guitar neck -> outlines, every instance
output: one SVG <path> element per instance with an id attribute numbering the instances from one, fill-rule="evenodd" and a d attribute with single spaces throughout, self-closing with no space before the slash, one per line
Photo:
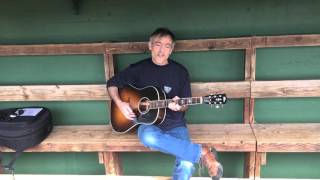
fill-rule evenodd
<path id="1" fill-rule="evenodd" d="M 178 104 L 182 106 L 185 105 L 193 105 L 202 104 L 203 102 L 203 97 L 190 97 L 188 98 L 182 98 L 178 100 L 177 101 Z M 149 103 L 149 107 L 150 109 L 167 108 L 169 104 L 170 103 L 174 101 L 175 100 L 169 99 L 165 100 L 160 100 L 150 101 Z"/>

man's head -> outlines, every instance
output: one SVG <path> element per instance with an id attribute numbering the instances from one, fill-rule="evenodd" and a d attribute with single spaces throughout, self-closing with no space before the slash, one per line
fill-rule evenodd
<path id="1" fill-rule="evenodd" d="M 165 28 L 158 28 L 150 35 L 149 48 L 150 52 L 151 50 L 152 60 L 153 62 L 158 65 L 165 65 L 168 63 L 168 59 L 174 47 L 175 37 L 174 35 L 169 29 Z"/>
<path id="2" fill-rule="evenodd" d="M 157 28 L 150 36 L 150 42 L 156 37 L 162 37 L 166 36 L 170 37 L 173 43 L 175 42 L 175 35 L 167 28 Z"/>

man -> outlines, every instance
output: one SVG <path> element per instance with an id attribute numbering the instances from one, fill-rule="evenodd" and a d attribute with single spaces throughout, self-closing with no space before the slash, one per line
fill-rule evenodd
<path id="1" fill-rule="evenodd" d="M 110 96 L 122 113 L 128 119 L 133 120 L 137 117 L 128 103 L 121 100 L 117 89 L 129 84 L 138 88 L 142 88 L 148 86 L 154 86 L 160 88 L 166 93 L 166 97 L 175 100 L 169 104 L 165 119 L 160 125 L 140 125 L 138 128 L 138 135 L 139 139 L 143 145 L 152 149 L 165 153 L 170 154 L 176 157 L 176 163 L 173 175 L 173 180 L 185 180 L 190 179 L 194 170 L 194 164 L 202 162 L 208 169 L 209 175 L 214 179 L 219 179 L 222 175 L 222 166 L 216 159 L 215 154 L 212 153 L 209 148 L 191 142 L 183 113 L 189 108 L 186 106 L 181 106 L 176 102 L 179 98 L 190 97 L 191 93 L 188 71 L 181 65 L 169 58 L 174 48 L 175 36 L 171 31 L 165 28 L 158 28 L 151 34 L 148 46 L 152 57 L 131 65 L 123 71 L 117 74 L 107 82 L 108 91 Z"/>

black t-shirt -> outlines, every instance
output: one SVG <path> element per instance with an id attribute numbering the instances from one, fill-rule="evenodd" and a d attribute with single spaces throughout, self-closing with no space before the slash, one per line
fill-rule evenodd
<path id="1" fill-rule="evenodd" d="M 166 98 L 170 99 L 176 96 L 182 98 L 191 96 L 191 90 L 188 72 L 185 67 L 178 63 L 170 59 L 168 64 L 163 66 L 157 65 L 152 62 L 151 58 L 146 59 L 131 65 L 111 78 L 107 83 L 107 87 L 114 86 L 121 88 L 126 85 L 130 84 L 138 88 L 142 88 L 148 86 L 154 86 L 162 89 L 166 94 Z M 157 126 L 164 130 L 168 130 L 173 128 L 182 126 L 186 126 L 186 121 L 184 117 L 184 112 L 177 112 L 167 109 L 165 120 Z"/>

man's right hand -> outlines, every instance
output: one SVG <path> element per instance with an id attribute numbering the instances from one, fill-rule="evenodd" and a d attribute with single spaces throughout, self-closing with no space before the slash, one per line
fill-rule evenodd
<path id="1" fill-rule="evenodd" d="M 109 88 L 108 86 L 108 92 L 110 96 L 122 113 L 126 118 L 130 120 L 134 120 L 136 117 L 136 116 L 130 106 L 129 103 L 122 101 L 119 96 L 118 89 L 118 88 L 114 86 L 110 86 Z"/>
<path id="2" fill-rule="evenodd" d="M 134 120 L 136 117 L 136 116 L 130 106 L 129 103 L 122 101 L 118 101 L 120 102 L 116 103 L 118 107 L 122 113 L 126 118 L 130 120 Z"/>

